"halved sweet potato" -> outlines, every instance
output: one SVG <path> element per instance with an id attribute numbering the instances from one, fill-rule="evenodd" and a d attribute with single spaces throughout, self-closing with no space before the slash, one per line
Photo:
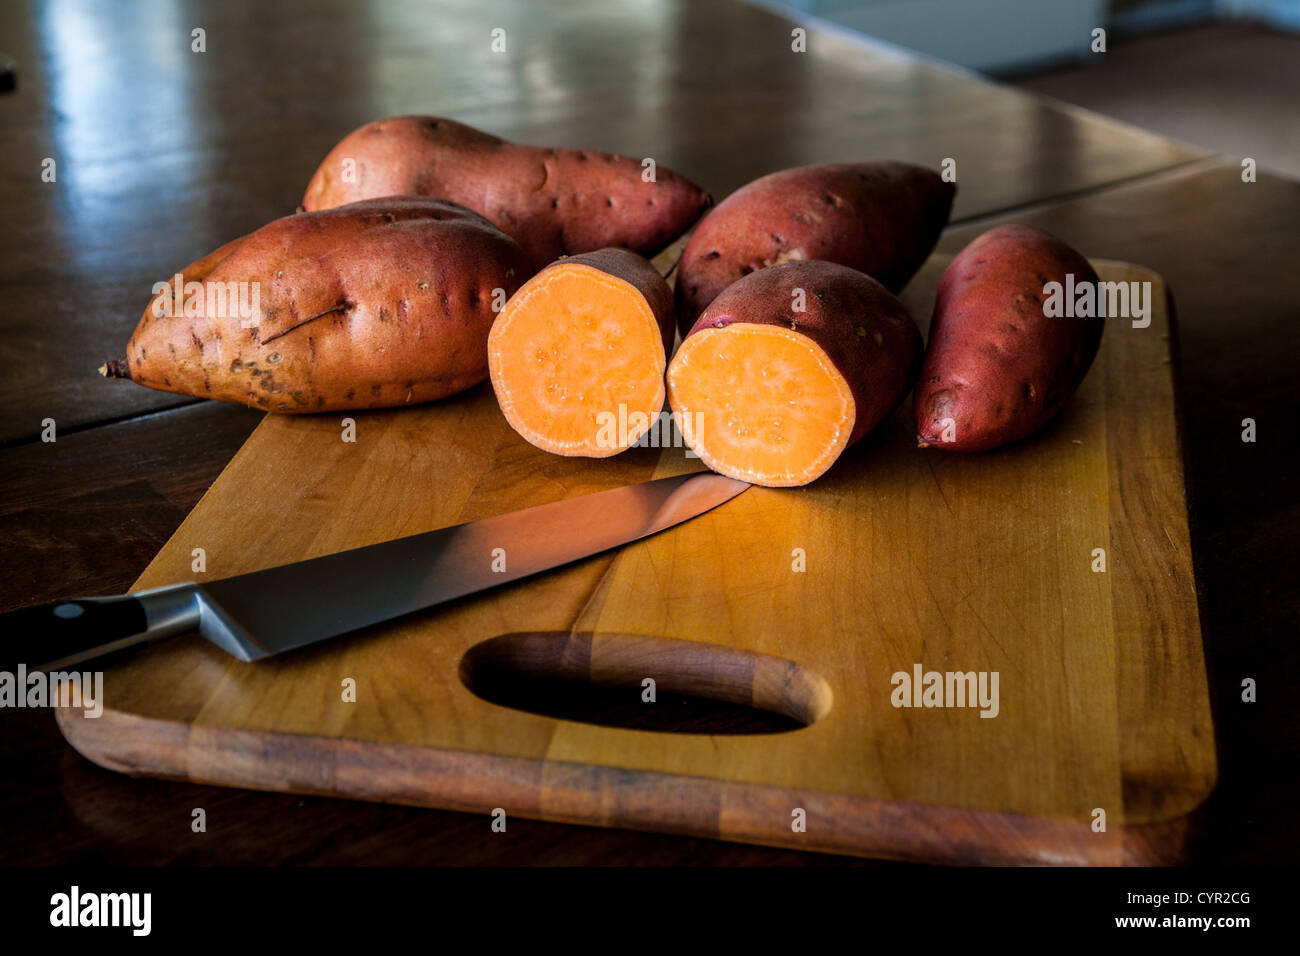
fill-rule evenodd
<path id="1" fill-rule="evenodd" d="M 877 281 L 853 269 L 822 261 L 801 261 L 768 267 L 731 285 L 710 304 L 678 349 L 667 373 L 669 401 L 687 443 L 713 471 L 767 487 L 804 485 L 822 475 L 846 448 L 868 433 L 898 404 L 911 386 L 921 355 L 921 335 L 904 307 Z"/>
<path id="2" fill-rule="evenodd" d="M 541 271 L 512 297 L 492 326 L 488 342 L 490 376 L 501 410 L 513 428 L 533 445 L 561 456 L 610 457 L 635 443 L 657 419 L 665 399 L 664 372 L 673 334 L 672 290 L 648 261 L 624 249 L 604 249 L 556 261 Z"/>

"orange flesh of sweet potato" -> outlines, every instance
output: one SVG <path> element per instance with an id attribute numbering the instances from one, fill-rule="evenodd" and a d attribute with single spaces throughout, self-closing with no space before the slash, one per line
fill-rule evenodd
<path id="1" fill-rule="evenodd" d="M 685 440 L 711 470 L 752 483 L 771 486 L 804 485 L 824 473 L 846 448 L 856 417 L 856 406 L 849 384 L 823 350 L 807 336 L 780 326 L 738 323 L 719 329 L 706 328 L 686 339 L 675 358 L 670 375 L 672 400 Z M 714 410 L 712 415 L 694 414 L 703 409 Z"/>
<path id="2" fill-rule="evenodd" d="M 768 487 L 803 485 L 822 475 L 846 449 L 874 428 L 902 400 L 914 378 L 922 350 L 919 332 L 904 307 L 875 280 L 854 270 L 825 261 L 783 263 L 754 273 L 733 284 L 712 302 L 679 347 L 667 374 L 669 400 L 687 443 L 713 471 Z"/>
<path id="3" fill-rule="evenodd" d="M 531 444 L 558 455 L 602 458 L 617 454 L 636 442 L 656 420 L 665 402 L 664 371 L 674 323 L 670 288 L 647 261 L 623 249 L 607 249 L 555 262 L 523 286 L 508 302 L 489 334 L 489 373 L 501 410 L 512 427 Z"/>

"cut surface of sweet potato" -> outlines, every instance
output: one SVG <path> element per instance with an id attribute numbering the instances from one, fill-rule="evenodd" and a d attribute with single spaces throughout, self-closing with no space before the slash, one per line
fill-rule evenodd
<path id="1" fill-rule="evenodd" d="M 672 291 L 649 263 L 631 252 L 609 249 L 561 260 L 541 271 L 511 298 L 494 324 L 489 337 L 489 373 L 501 410 L 512 427 L 530 443 L 551 453 L 568 456 L 609 457 L 633 445 L 657 420 L 665 401 L 664 373 L 673 320 Z"/>
<path id="2" fill-rule="evenodd" d="M 686 441 L 709 468 L 724 475 L 762 485 L 783 487 L 807 484 L 825 472 L 846 447 L 854 428 L 856 406 L 850 385 L 820 345 L 797 331 L 777 325 L 734 323 L 721 328 L 701 329 L 684 340 L 668 376 L 669 399 Z"/>
<path id="3" fill-rule="evenodd" d="M 910 389 L 921 354 L 921 336 L 905 307 L 877 281 L 853 269 L 824 260 L 785 262 L 760 269 L 733 283 L 710 303 L 683 340 L 667 371 L 668 398 L 687 444 L 714 471 L 756 484 L 779 487 L 807 484 L 825 473 L 842 453 L 878 425 Z"/>

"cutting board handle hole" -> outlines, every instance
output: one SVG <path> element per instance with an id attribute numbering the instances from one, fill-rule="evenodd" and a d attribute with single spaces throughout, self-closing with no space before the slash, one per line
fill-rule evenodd
<path id="1" fill-rule="evenodd" d="M 803 729 L 829 712 L 833 696 L 829 685 L 818 675 L 792 661 L 714 644 L 644 635 L 556 631 L 502 634 L 473 646 L 462 658 L 459 669 L 462 682 L 473 693 L 488 702 L 544 716 L 636 730 L 717 735 L 767 734 Z M 648 701 L 647 679 L 653 679 L 654 702 Z"/>

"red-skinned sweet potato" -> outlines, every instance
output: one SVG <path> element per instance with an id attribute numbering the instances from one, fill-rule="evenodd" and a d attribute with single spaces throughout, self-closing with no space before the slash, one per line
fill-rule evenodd
<path id="1" fill-rule="evenodd" d="M 1099 281 L 1090 264 L 1079 253 L 1051 235 L 1031 227 L 1011 225 L 987 231 L 964 248 L 947 267 L 938 290 L 927 349 L 914 398 L 914 414 L 919 444 L 951 451 L 982 451 L 1025 438 L 1055 417 L 1083 379 L 1099 347 L 1105 320 L 1095 317 L 1049 317 L 1044 314 L 1045 288 L 1051 281 L 1065 285 L 1070 274 L 1076 286 Z"/>
<path id="2" fill-rule="evenodd" d="M 766 486 L 802 486 L 823 474 L 846 448 L 867 434 L 902 400 L 913 382 L 923 348 L 919 331 L 904 306 L 877 281 L 850 268 L 822 261 L 799 261 L 765 268 L 734 283 L 711 303 L 683 341 L 668 368 L 668 399 L 688 444 L 710 468 L 725 475 Z"/>
<path id="3" fill-rule="evenodd" d="M 732 283 L 753 271 L 791 260 L 825 260 L 850 267 L 874 277 L 892 293 L 900 291 L 925 261 L 947 221 L 956 188 L 930 170 L 901 162 L 879 161 L 815 165 L 785 170 L 755 180 L 725 199 L 703 219 L 685 248 L 678 267 L 676 294 L 680 326 L 685 333 L 714 298 Z"/>
<path id="4" fill-rule="evenodd" d="M 446 201 L 412 197 L 392 197 L 278 219 L 183 269 L 179 291 L 172 282 L 160 283 L 128 345 L 126 358 L 107 363 L 101 372 L 157 389 L 234 402 L 277 412 L 309 412 L 386 407 L 434 400 L 464 390 L 487 377 L 487 336 L 498 310 L 531 273 L 531 265 L 519 245 L 478 214 Z"/>
<path id="5" fill-rule="evenodd" d="M 373 197 L 402 194 L 442 197 L 481 213 L 521 244 L 538 270 L 561 256 L 621 246 L 643 255 L 656 254 L 692 226 L 711 202 L 709 195 L 690 181 L 661 165 L 654 169 L 654 181 L 645 182 L 642 160 L 612 154 L 571 149 L 555 149 L 515 144 L 449 119 L 424 116 L 402 116 L 372 122 L 345 137 L 326 157 L 308 185 L 302 203 L 304 210 L 322 209 Z"/>
<path id="6" fill-rule="evenodd" d="M 567 456 L 607 457 L 627 449 L 656 423 L 665 399 L 664 372 L 674 333 L 673 297 L 669 286 L 647 260 L 624 249 L 606 249 L 562 259 L 539 272 L 510 299 L 493 325 L 489 338 L 490 377 L 503 414 L 518 433 L 540 449 Z"/>

